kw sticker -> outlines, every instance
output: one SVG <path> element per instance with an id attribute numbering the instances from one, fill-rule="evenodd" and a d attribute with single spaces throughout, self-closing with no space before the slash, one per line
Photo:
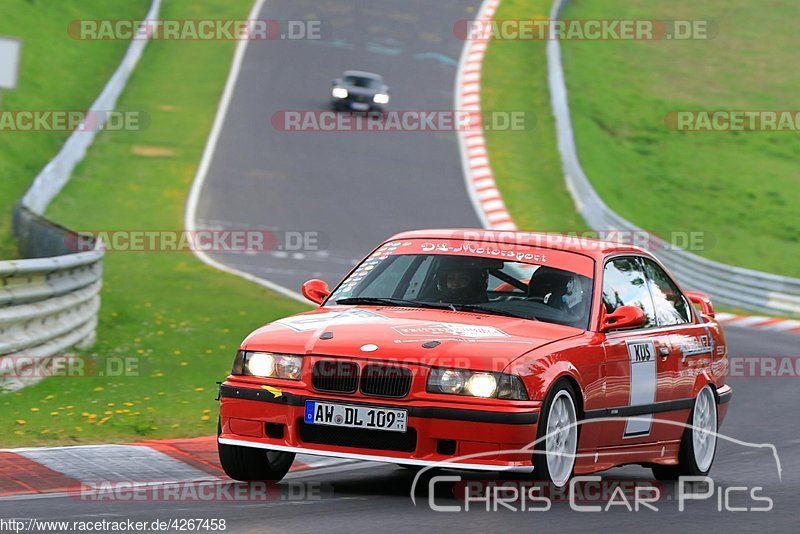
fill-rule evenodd
<path id="1" fill-rule="evenodd" d="M 657 362 L 655 346 L 653 340 L 632 340 L 626 342 L 630 361 L 630 395 L 629 406 L 649 405 L 655 402 L 657 382 Z M 634 417 L 627 420 L 624 434 L 624 438 L 643 436 L 649 434 L 652 424 L 653 414 Z"/>

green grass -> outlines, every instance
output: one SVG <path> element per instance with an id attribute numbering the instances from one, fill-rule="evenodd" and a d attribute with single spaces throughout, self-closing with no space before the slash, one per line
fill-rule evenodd
<path id="1" fill-rule="evenodd" d="M 663 235 L 671 231 L 706 231 L 712 245 L 698 253 L 721 262 L 792 276 L 800 276 L 800 239 L 798 209 L 800 202 L 800 174 L 796 163 L 800 160 L 800 134 L 796 132 L 707 133 L 675 132 L 665 127 L 664 116 L 672 110 L 761 109 L 798 109 L 800 72 L 794 67 L 798 54 L 796 30 L 791 22 L 800 16 L 800 4 L 792 0 L 772 0 L 767 3 L 744 0 L 718 0 L 702 3 L 689 0 L 659 1 L 574 0 L 563 17 L 570 19 L 614 18 L 681 19 L 711 19 L 718 27 L 718 35 L 711 40 L 638 42 L 626 41 L 587 42 L 571 41 L 562 43 L 571 109 L 580 157 L 586 172 L 610 207 L 641 227 Z"/>
<path id="2" fill-rule="evenodd" d="M 709 41 L 564 41 L 562 48 L 579 156 L 589 177 L 610 207 L 641 227 L 667 237 L 670 232 L 705 232 L 706 248 L 695 252 L 718 261 L 791 276 L 800 276 L 800 263 L 788 259 L 800 257 L 800 240 L 797 207 L 800 203 L 800 176 L 796 168 L 800 155 L 800 137 L 797 132 L 757 133 L 680 133 L 669 130 L 663 121 L 669 111 L 685 109 L 798 109 L 799 71 L 790 68 L 797 56 L 796 35 L 790 21 L 800 15 L 800 5 L 790 0 L 772 0 L 768 6 L 746 0 L 716 1 L 702 4 L 686 0 L 665 3 L 652 0 L 628 2 L 573 0 L 563 17 L 570 19 L 711 19 L 720 33 Z M 556 143 L 546 75 L 545 42 L 495 40 L 489 45 L 482 80 L 484 109 L 532 111 L 538 119 L 535 128 L 522 132 L 487 132 L 487 144 L 496 179 L 514 219 L 521 228 L 577 232 L 586 228 L 565 189 Z M 551 2 L 539 0 L 504 0 L 499 8 L 496 19 L 526 19 L 547 16 Z"/>
<path id="3" fill-rule="evenodd" d="M 85 354 L 102 362 L 112 357 L 137 357 L 139 376 L 50 378 L 17 393 L 0 396 L 1 446 L 133 441 L 139 439 L 209 435 L 216 430 L 216 381 L 227 375 L 239 342 L 254 328 L 276 318 L 305 309 L 303 305 L 201 264 L 190 252 L 108 252 L 105 257 L 104 283 L 97 344 Z M 65 190 L 54 203 L 48 216 L 77 230 L 181 230 L 184 203 L 219 101 L 234 49 L 235 42 L 187 42 L 163 41 L 150 43 L 121 100 L 120 108 L 146 110 L 150 115 L 149 127 L 139 132 L 103 132 Z M 251 0 L 211 0 L 201 3 L 179 0 L 164 3 L 164 18 L 245 18 Z M 168 151 L 171 155 L 159 157 L 137 156 L 133 147 L 152 147 Z"/>
<path id="4" fill-rule="evenodd" d="M 544 41 L 505 41 L 495 40 L 490 43 L 484 62 L 482 78 L 482 111 L 523 111 L 535 118 L 534 125 L 522 131 L 487 131 L 486 137 L 493 173 L 514 220 L 521 229 L 543 231 L 583 231 L 588 228 L 576 212 L 564 182 L 560 158 L 557 151 L 554 123 L 546 80 L 547 68 Z M 552 0 L 503 0 L 495 19 L 520 19 L 547 18 Z"/>
<path id="5" fill-rule="evenodd" d="M 70 20 L 110 18 L 141 18 L 147 11 L 149 0 L 61 0 L 53 2 L 22 0 L 4 0 L 0 17 L 0 35 L 15 37 L 22 40 L 22 45 L 17 88 L 13 90 L 4 90 L 0 96 L 0 110 L 84 110 L 91 104 L 116 68 L 129 43 L 119 41 L 78 41 L 68 36 L 67 27 Z M 11 211 L 14 204 L 23 194 L 37 174 L 56 153 L 69 135 L 65 132 L 22 132 L 0 131 L 0 245 L 0 260 L 18 257 L 15 242 L 11 235 Z"/>

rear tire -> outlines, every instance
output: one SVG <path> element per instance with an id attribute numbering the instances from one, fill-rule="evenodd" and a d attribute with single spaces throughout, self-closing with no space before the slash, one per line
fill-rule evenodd
<path id="1" fill-rule="evenodd" d="M 682 476 L 706 476 L 710 471 L 716 451 L 718 420 L 716 397 L 711 387 L 707 385 L 700 392 L 695 399 L 689 421 L 690 427 L 685 428 L 682 436 L 677 465 L 655 465 L 651 467 L 654 477 L 658 480 L 670 481 L 675 480 Z"/>
<path id="2" fill-rule="evenodd" d="M 547 395 L 543 406 L 537 430 L 537 443 L 533 457 L 534 475 L 536 479 L 552 485 L 557 488 L 561 488 L 567 485 L 573 473 L 576 458 L 578 439 L 578 415 L 575 391 L 568 381 L 562 380 L 557 383 Z"/>

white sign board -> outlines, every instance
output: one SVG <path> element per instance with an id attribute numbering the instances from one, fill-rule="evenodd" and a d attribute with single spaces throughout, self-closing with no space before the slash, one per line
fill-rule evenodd
<path id="1" fill-rule="evenodd" d="M 17 75 L 21 41 L 13 38 L 5 37 L 0 37 L 0 89 L 15 89 L 17 82 Z"/>

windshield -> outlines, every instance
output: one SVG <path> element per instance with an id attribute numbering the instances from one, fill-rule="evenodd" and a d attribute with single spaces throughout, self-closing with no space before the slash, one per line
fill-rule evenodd
<path id="1" fill-rule="evenodd" d="M 440 254 L 393 254 L 386 256 L 370 257 L 339 285 L 328 300 L 329 304 L 350 304 L 431 307 L 509 316 L 553 323 L 587 329 L 591 306 L 592 281 L 589 277 L 561 268 L 480 256 Z"/>
<path id="2" fill-rule="evenodd" d="M 344 76 L 344 83 L 350 86 L 368 88 L 379 88 L 382 86 L 382 82 L 376 79 L 358 76 Z"/>

